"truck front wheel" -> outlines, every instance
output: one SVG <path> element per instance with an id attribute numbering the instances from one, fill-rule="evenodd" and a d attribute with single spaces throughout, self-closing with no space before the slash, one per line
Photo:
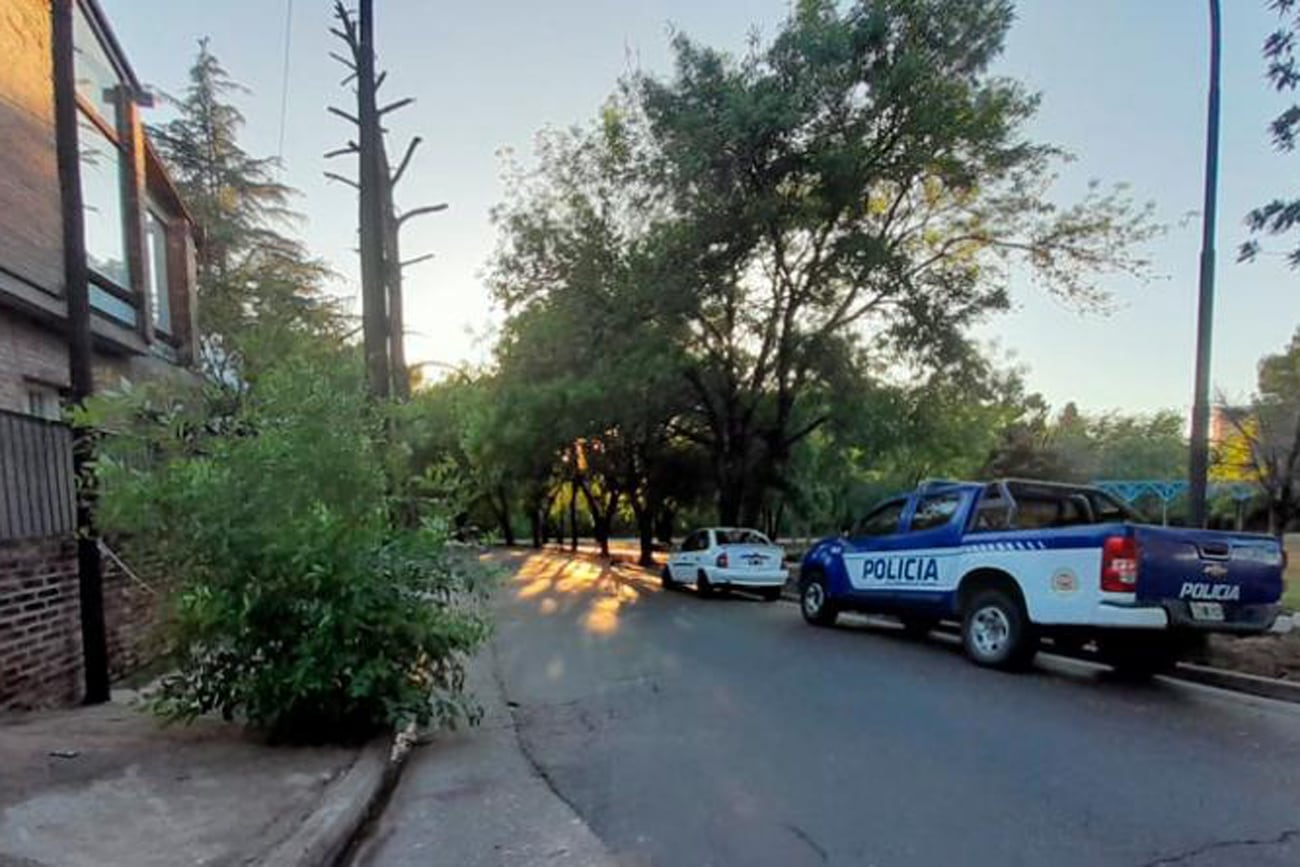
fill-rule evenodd
<path id="1" fill-rule="evenodd" d="M 981 666 L 1004 669 L 1018 669 L 1027 665 L 1036 651 L 1036 643 L 1026 614 L 1018 601 L 1003 591 L 993 589 L 976 592 L 963 612 L 962 636 L 965 652 L 972 661 Z"/>
<path id="2" fill-rule="evenodd" d="M 804 577 L 800 590 L 800 606 L 803 617 L 808 623 L 819 626 L 833 626 L 838 616 L 838 608 L 830 598 L 824 576 L 818 573 L 813 573 Z"/>

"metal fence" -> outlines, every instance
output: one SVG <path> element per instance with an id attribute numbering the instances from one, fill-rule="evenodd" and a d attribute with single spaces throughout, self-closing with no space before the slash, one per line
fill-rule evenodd
<path id="1" fill-rule="evenodd" d="M 0 540 L 11 540 L 50 537 L 72 532 L 75 526 L 75 488 L 72 464 L 72 438 L 70 428 L 62 423 L 0 410 Z"/>

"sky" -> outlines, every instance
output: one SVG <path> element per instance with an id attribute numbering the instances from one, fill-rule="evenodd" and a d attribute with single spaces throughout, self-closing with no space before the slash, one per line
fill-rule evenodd
<path id="1" fill-rule="evenodd" d="M 1152 202 L 1168 233 L 1146 247 L 1156 278 L 1144 283 L 1122 276 L 1104 281 L 1118 308 L 1108 316 L 1082 314 L 1051 298 L 1020 273 L 1012 277 L 1013 309 L 978 326 L 975 334 L 1007 363 L 1023 366 L 1028 386 L 1057 407 L 1074 400 L 1084 411 L 1188 409 L 1191 402 L 1205 133 L 1208 26 L 1205 0 L 1021 0 L 997 73 L 1018 78 L 1043 96 L 1029 135 L 1072 152 L 1052 196 L 1067 205 L 1092 181 L 1129 183 L 1135 200 Z M 751 32 L 771 36 L 790 9 L 787 0 L 565 0 L 445 4 L 419 0 L 376 0 L 376 37 L 381 68 L 390 70 L 385 97 L 414 96 L 416 104 L 392 115 L 390 150 L 394 160 L 412 134 L 425 140 L 397 194 L 399 207 L 448 202 L 448 211 L 413 221 L 403 235 L 403 256 L 433 253 L 436 257 L 407 271 L 408 360 L 447 365 L 486 361 L 499 315 L 482 278 L 496 241 L 489 212 L 503 197 L 502 152 L 528 158 L 537 130 L 590 119 L 630 64 L 652 73 L 670 71 L 669 35 L 675 28 L 702 42 L 739 53 Z M 338 292 L 356 298 L 355 201 L 352 189 L 324 179 L 323 171 L 349 169 L 322 156 L 349 138 L 349 124 L 325 112 L 328 104 L 352 109 L 333 52 L 329 0 L 100 0 L 138 76 L 156 90 L 180 92 L 201 36 L 247 93 L 238 102 L 248 121 L 243 141 L 250 153 L 283 157 L 282 181 L 300 190 L 301 233 L 310 247 L 340 273 Z M 1259 357 L 1282 348 L 1300 323 L 1299 273 L 1290 271 L 1278 251 L 1249 264 L 1236 263 L 1236 247 L 1248 237 L 1242 220 L 1251 207 L 1294 190 L 1299 154 L 1286 157 L 1271 150 L 1265 127 L 1287 102 L 1266 83 L 1259 47 L 1277 20 L 1264 0 L 1224 0 L 1223 103 L 1217 282 L 1212 378 L 1214 388 L 1237 400 L 1250 394 Z M 166 108 L 156 108 L 145 119 L 164 121 Z"/>

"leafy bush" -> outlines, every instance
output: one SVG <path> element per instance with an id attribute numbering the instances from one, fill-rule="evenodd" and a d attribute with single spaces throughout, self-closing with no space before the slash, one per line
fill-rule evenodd
<path id="1" fill-rule="evenodd" d="M 163 679 L 155 707 L 164 717 L 185 720 L 210 711 L 245 720 L 277 737 L 298 740 L 351 740 L 411 720 L 452 724 L 474 714 L 461 692 L 463 658 L 486 636 L 486 623 L 474 607 L 476 576 L 446 551 L 445 520 L 426 513 L 415 530 L 395 526 L 392 470 L 398 450 L 385 444 L 385 414 L 365 399 L 360 365 L 352 353 L 306 346 L 282 356 L 250 382 L 154 385 L 105 396 L 92 405 L 88 418 L 107 432 L 100 451 L 101 523 L 106 531 L 122 534 L 128 551 L 144 562 L 159 564 L 178 585 L 170 630 L 176 672 Z"/>

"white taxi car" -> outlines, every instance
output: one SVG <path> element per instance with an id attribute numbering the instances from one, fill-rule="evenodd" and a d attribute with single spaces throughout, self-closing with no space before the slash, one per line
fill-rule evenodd
<path id="1" fill-rule="evenodd" d="M 673 551 L 660 574 L 664 587 L 670 589 L 680 584 L 694 584 L 700 596 L 708 596 L 719 590 L 734 588 L 755 591 L 768 601 L 778 600 L 788 575 L 784 565 L 785 551 L 757 530 L 743 528 L 718 527 L 699 529 L 692 533 Z"/>

